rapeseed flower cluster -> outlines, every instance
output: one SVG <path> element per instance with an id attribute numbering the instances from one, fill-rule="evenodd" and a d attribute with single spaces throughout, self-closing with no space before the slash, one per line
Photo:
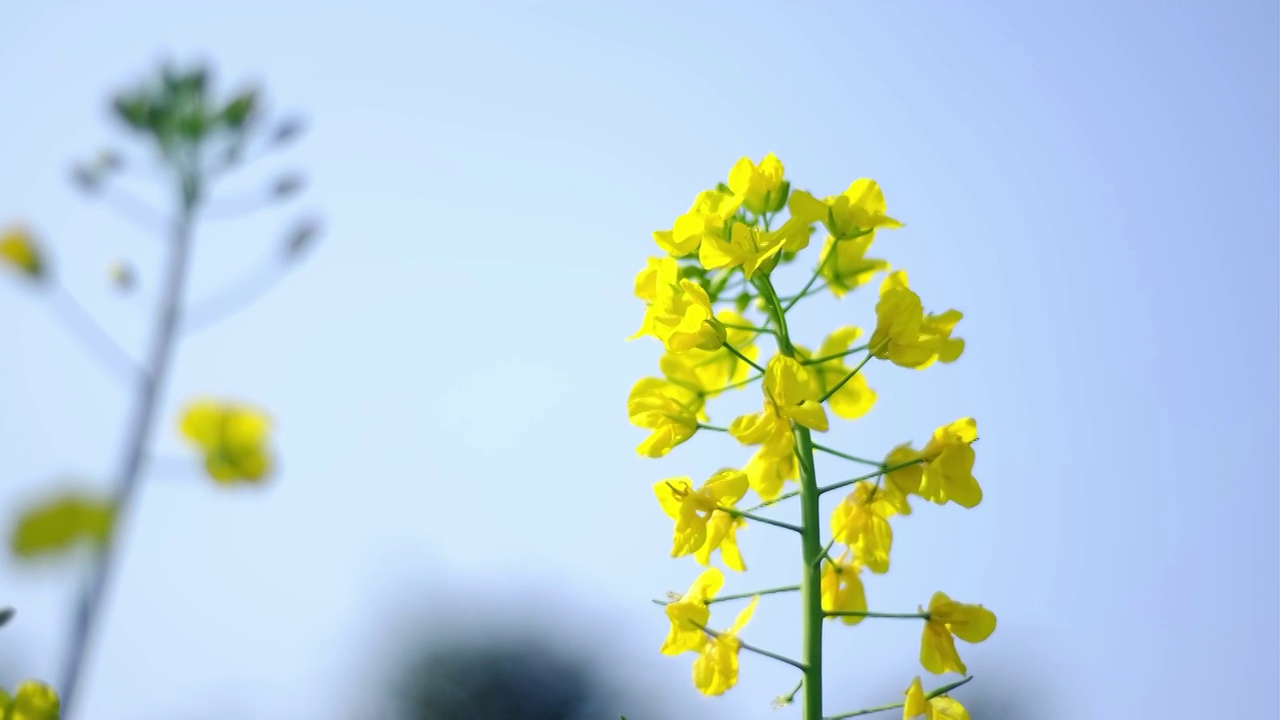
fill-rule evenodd
<path id="1" fill-rule="evenodd" d="M 661 458 L 702 432 L 725 432 L 751 451 L 740 465 L 723 468 L 699 483 L 687 476 L 667 477 L 652 485 L 662 511 L 674 522 L 671 557 L 691 556 L 704 568 L 686 592 L 663 602 L 670 627 L 660 652 L 669 655 L 695 654 L 691 674 L 697 690 L 719 696 L 737 684 L 740 651 L 752 651 L 796 667 L 802 677 L 793 692 L 778 699 L 789 704 L 802 691 L 804 720 L 822 719 L 822 648 L 824 619 L 855 626 L 867 618 L 900 618 L 921 621 L 919 663 L 929 674 L 968 673 L 954 642 L 980 643 L 995 631 L 994 613 L 937 591 L 916 613 L 869 612 L 863 577 L 889 571 L 895 517 L 911 514 L 910 498 L 973 509 L 982 501 L 982 489 L 973 474 L 977 421 L 966 416 L 936 428 L 920 450 L 908 443 L 890 449 L 881 460 L 866 460 L 815 442 L 814 435 L 827 432 L 833 419 L 855 420 L 866 415 L 879 400 L 862 371 L 874 360 L 917 371 L 958 360 L 966 345 L 954 332 L 964 316 L 958 311 L 928 312 L 904 271 L 869 255 L 878 231 L 903 227 L 888 214 L 884 194 L 875 180 L 857 179 L 841 194 L 822 198 L 791 185 L 778 158 L 771 154 L 758 163 L 744 157 L 731 168 L 727 180 L 699 193 L 687 211 L 653 236 L 659 251 L 634 278 L 634 293 L 646 306 L 641 325 L 631 339 L 651 335 L 662 343 L 658 375 L 638 380 L 627 399 L 630 421 L 649 432 L 636 450 L 644 457 Z M 805 572 L 797 585 L 721 596 L 725 573 L 711 562 L 715 553 L 730 572 L 747 571 L 736 533 L 757 522 L 800 535 Z M 800 300 L 828 292 L 839 299 L 879 278 L 874 327 L 863 343 L 864 330 L 849 324 L 837 328 L 813 351 L 793 341 L 786 318 Z M 801 593 L 804 658 L 791 659 L 748 644 L 741 637 L 762 595 Z M 912 680 L 901 703 L 873 709 L 902 708 L 904 718 L 966 720 L 968 712 L 948 693 L 970 678 L 926 692 L 918 677 Z M 809 246 L 814 232 L 825 232 L 811 277 L 793 296 L 781 297 L 772 282 L 776 267 L 794 262 Z M 715 397 L 757 384 L 761 408 L 720 426 L 711 424 L 707 403 Z M 813 457 L 820 452 L 868 466 L 867 474 L 820 486 Z M 732 600 L 748 601 L 727 629 L 711 621 L 711 605 Z M 789 499 L 798 498 L 800 523 L 787 522 L 759 513 Z M 823 524 L 818 498 L 835 490 L 847 493 Z M 751 493 L 760 503 L 742 508 Z"/>

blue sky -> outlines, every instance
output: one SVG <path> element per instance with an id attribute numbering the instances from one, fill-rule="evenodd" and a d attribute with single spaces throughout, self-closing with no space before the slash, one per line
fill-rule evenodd
<path id="1" fill-rule="evenodd" d="M 905 268 L 929 307 L 963 309 L 964 359 L 919 373 L 873 364 L 867 374 L 881 401 L 869 417 L 833 428 L 828 443 L 873 456 L 965 414 L 979 419 L 978 469 L 987 497 L 976 511 L 927 507 L 896 526 L 894 571 L 867 583 L 873 609 L 912 609 L 938 588 L 997 610 L 1001 628 L 963 655 L 980 682 L 1018 681 L 1042 699 L 1044 718 L 1275 716 L 1277 708 L 1277 235 L 1277 6 L 1266 2 L 889 3 L 460 3 L 456 4 L 45 2 L 1 7 L 0 221 L 26 220 L 48 240 L 60 276 L 126 345 L 141 349 L 158 242 L 70 189 L 67 166 L 121 137 L 105 117 L 107 90 L 129 84 L 162 57 L 214 60 L 225 84 L 262 80 L 278 110 L 305 112 L 313 129 L 300 145 L 226 189 L 247 192 L 279 170 L 305 169 L 313 182 L 304 203 L 328 219 L 321 247 L 297 272 L 243 315 L 187 339 L 166 397 L 157 453 L 181 455 L 172 417 L 184 398 L 205 393 L 252 399 L 276 417 L 282 473 L 265 489 L 223 493 L 175 462 L 150 479 L 127 536 L 127 556 L 83 699 L 95 718 L 160 718 L 233 709 L 260 717 L 358 717 L 357 690 L 377 674 L 365 658 L 393 639 L 386 618 L 410 613 L 453 624 L 499 619 L 557 627 L 664 693 L 672 707 L 707 718 L 774 717 L 767 700 L 791 687 L 789 669 L 746 657 L 740 686 L 718 701 L 699 698 L 688 684 L 688 660 L 657 655 L 666 622 L 648 598 L 688 586 L 697 566 L 667 557 L 670 526 L 650 495 L 653 481 L 745 462 L 748 453 L 726 437 L 699 437 L 660 462 L 637 458 L 623 402 L 634 379 L 657 371 L 655 342 L 623 342 L 642 316 L 630 279 L 656 249 L 650 238 L 742 157 L 778 153 L 796 186 L 833 194 L 858 177 L 876 178 L 904 229 L 877 238 L 878 254 Z M 31 291 L 0 283 L 1 503 L 10 508 L 68 476 L 102 484 L 115 459 L 127 394 L 84 355 Z M 919 629 L 888 622 L 828 631 L 832 705 L 875 705 L 912 678 Z M 2 600 L 21 609 L 5 638 L 25 649 L 30 675 L 55 676 L 75 577 L 73 566 L 21 567 L 0 565 Z M 296 213 L 282 210 L 210 225 L 200 238 L 193 298 L 218 289 L 271 254 Z M 750 572 L 729 582 L 735 591 L 793 582 L 794 541 L 755 526 L 742 538 Z M 796 332 L 811 345 L 839 324 L 870 325 L 873 296 L 802 304 Z M 793 600 L 762 602 L 747 641 L 798 653 Z M 131 299 L 110 292 L 105 269 L 120 256 L 137 264 L 144 284 Z M 718 422 L 751 404 L 745 394 L 712 411 Z M 461 597 L 473 615 L 445 616 Z"/>

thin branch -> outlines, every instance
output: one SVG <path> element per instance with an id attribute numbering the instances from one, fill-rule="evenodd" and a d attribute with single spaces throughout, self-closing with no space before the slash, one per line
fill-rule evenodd
<path id="1" fill-rule="evenodd" d="M 760 655 L 792 666 L 804 672 L 807 672 L 807 666 L 800 662 L 785 656 L 765 650 L 747 643 L 739 639 L 737 641 L 740 648 Z M 714 638 L 722 637 L 723 633 L 692 623 Z"/>
<path id="2" fill-rule="evenodd" d="M 746 509 L 747 512 L 752 512 L 770 507 L 784 500 L 796 497 L 800 494 L 799 491 L 790 491 L 790 492 L 782 494 L 772 500 L 764 502 L 752 507 Z"/>
<path id="3" fill-rule="evenodd" d="M 814 450 L 818 450 L 834 456 L 854 462 L 869 465 L 874 467 L 883 468 L 883 463 L 879 461 L 875 461 L 850 455 L 819 444 L 813 443 Z"/>
<path id="4" fill-rule="evenodd" d="M 917 612 L 913 613 L 887 613 L 868 611 L 824 611 L 824 615 L 828 617 L 858 617 L 875 618 L 898 619 L 919 619 L 928 620 L 930 616 L 928 613 Z"/>
<path id="5" fill-rule="evenodd" d="M 722 346 L 740 360 L 749 365 L 763 375 L 765 373 L 765 369 L 760 366 L 731 345 L 726 343 Z"/>
<path id="6" fill-rule="evenodd" d="M 819 364 L 833 360 L 841 359 L 849 355 L 867 350 L 867 345 L 863 345 L 854 347 L 842 352 L 810 359 L 799 361 L 804 365 L 812 365 Z"/>
<path id="7" fill-rule="evenodd" d="M 273 258 L 247 274 L 206 298 L 193 302 L 183 318 L 183 332 L 190 334 L 207 328 L 238 313 L 264 296 L 287 275 L 292 264 Z"/>
<path id="8" fill-rule="evenodd" d="M 801 589 L 799 585 L 790 585 L 751 592 L 728 595 L 713 598 L 706 601 L 708 605 L 721 602 L 744 599 L 748 599 L 757 596 L 793 592 L 797 592 Z M 655 599 L 651 601 L 656 604 L 665 606 L 679 600 L 673 600 L 663 601 Z"/>
<path id="9" fill-rule="evenodd" d="M 837 392 L 861 370 L 873 356 L 869 350 L 867 354 L 860 363 L 843 378 L 825 393 L 818 402 L 824 402 Z"/>
<path id="10" fill-rule="evenodd" d="M 59 284 L 54 284 L 50 296 L 52 308 L 59 318 L 78 339 L 86 350 L 111 371 L 116 373 L 126 380 L 135 381 L 145 374 L 145 370 L 137 360 L 119 344 L 75 298 L 65 287 Z"/>
<path id="11" fill-rule="evenodd" d="M 906 704 L 903 702 L 860 710 L 826 717 L 824 720 L 839 720 L 902 708 Z M 926 699 L 929 700 L 948 693 L 971 681 L 974 676 L 968 676 L 963 679 L 935 689 L 926 695 Z"/>
<path id="12" fill-rule="evenodd" d="M 735 517 L 742 517 L 757 522 L 770 525 L 802 534 L 804 530 L 800 527 L 795 525 L 753 514 L 748 511 L 744 511 L 729 507 L 721 506 L 717 506 L 716 509 L 729 514 Z"/>

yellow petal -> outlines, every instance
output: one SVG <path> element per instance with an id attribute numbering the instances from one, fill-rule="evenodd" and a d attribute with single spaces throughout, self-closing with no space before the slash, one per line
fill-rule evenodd
<path id="1" fill-rule="evenodd" d="M 28 508 L 22 512 L 12 534 L 11 545 L 14 552 L 19 558 L 31 558 L 63 552 L 82 542 L 100 547 L 108 541 L 115 519 L 114 505 L 109 498 L 80 491 L 71 491 L 62 493 Z"/>

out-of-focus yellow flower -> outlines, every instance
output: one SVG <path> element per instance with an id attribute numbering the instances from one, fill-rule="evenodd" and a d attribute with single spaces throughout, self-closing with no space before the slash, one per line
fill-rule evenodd
<path id="1" fill-rule="evenodd" d="M 975 460 L 975 453 L 971 445 L 977 438 L 976 420 L 972 418 L 961 418 L 953 423 L 937 428 L 920 454 L 924 461 L 918 493 L 919 495 L 940 505 L 950 501 L 967 508 L 975 507 L 982 501 L 982 490 L 972 472 Z"/>
<path id="2" fill-rule="evenodd" d="M 892 529 L 887 519 L 895 513 L 895 509 L 870 482 L 863 481 L 855 484 L 855 489 L 836 506 L 831 517 L 831 529 L 835 540 L 848 546 L 859 563 L 875 573 L 884 573 L 888 571 L 892 537 Z"/>
<path id="3" fill-rule="evenodd" d="M 861 372 L 846 382 L 828 398 L 832 411 L 839 417 L 849 420 L 860 418 L 873 407 L 877 399 L 875 391 L 870 388 Z M 853 326 L 845 326 L 834 331 L 823 342 L 815 356 L 802 347 L 796 347 L 797 356 L 804 360 L 831 357 L 847 352 L 852 344 L 862 335 L 861 329 Z M 824 362 L 806 365 L 814 377 L 821 396 L 845 378 L 853 370 L 840 358 L 834 358 Z"/>
<path id="4" fill-rule="evenodd" d="M 759 600 L 759 596 L 755 596 L 747 606 L 738 615 L 732 627 L 724 631 L 719 632 L 700 649 L 699 656 L 693 663 L 693 681 L 696 688 L 706 696 L 720 695 L 737 684 L 739 667 L 738 654 L 742 644 L 737 636 L 750 619 Z"/>
<path id="5" fill-rule="evenodd" d="M 11 269 L 32 280 L 41 280 L 45 274 L 45 266 L 43 255 L 33 234 L 24 226 L 16 225 L 0 230 L 0 264 L 8 265 Z"/>
<path id="6" fill-rule="evenodd" d="M 708 565 L 711 552 L 719 549 L 727 566 L 738 571 L 745 570 L 736 541 L 737 524 L 734 517 L 720 508 L 733 507 L 745 494 L 748 488 L 747 477 L 741 470 L 725 468 L 710 477 L 700 488 L 694 489 L 689 477 L 670 478 L 655 483 L 654 490 L 664 512 L 676 522 L 671 557 L 678 557 L 696 553 L 700 564 Z"/>
<path id="7" fill-rule="evenodd" d="M 966 710 L 958 701 L 946 696 L 937 697 L 930 699 L 926 697 L 919 677 L 915 677 L 905 693 L 906 699 L 904 706 L 903 720 L 969 720 L 969 716 Z"/>
<path id="8" fill-rule="evenodd" d="M 982 642 L 992 634 L 996 627 L 996 615 L 982 606 L 955 602 L 942 592 L 936 592 L 932 597 L 927 611 L 928 615 L 922 635 L 920 659 L 923 667 L 931 673 L 941 674 L 951 671 L 964 674 L 968 671 L 956 651 L 954 639 L 958 638 L 969 643 Z"/>
<path id="9" fill-rule="evenodd" d="M 821 583 L 822 605 L 824 612 L 867 612 L 867 607 L 864 585 L 860 577 L 861 565 L 847 557 L 841 557 L 836 566 L 824 561 Z M 865 618 L 855 615 L 839 616 L 844 625 L 854 625 L 859 623 Z"/>
<path id="10" fill-rule="evenodd" d="M 4 689 L 0 687 L 0 717 L 4 720 L 57 720 L 60 716 L 60 701 L 55 691 L 49 686 L 38 681 L 28 680 L 19 684 L 12 695 Z"/>
<path id="11" fill-rule="evenodd" d="M 708 190 L 699 193 L 689 211 L 677 218 L 671 230 L 655 231 L 653 236 L 656 243 L 673 257 L 681 257 L 698 252 L 701 245 L 706 239 L 723 237 L 726 232 L 726 223 L 737 212 L 742 200 L 735 195 L 717 190 Z"/>
<path id="12" fill-rule="evenodd" d="M 671 623 L 668 635 L 660 649 L 664 655 L 678 655 L 685 652 L 701 650 L 709 640 L 704 629 L 711 614 L 707 603 L 718 593 L 724 582 L 723 572 L 715 568 L 708 568 L 698 576 L 685 594 L 675 601 L 668 604 L 665 609 L 666 614 Z"/>
<path id="13" fill-rule="evenodd" d="M 68 491 L 41 502 L 22 512 L 11 536 L 11 549 L 20 558 L 28 559 L 65 552 L 81 542 L 94 547 L 101 547 L 109 540 L 115 517 L 115 506 L 109 498 L 82 491 Z"/>
<path id="14" fill-rule="evenodd" d="M 821 265 L 821 273 L 831 291 L 837 298 L 869 282 L 879 273 L 887 271 L 890 266 L 886 260 L 866 257 L 873 239 L 871 234 L 837 240 L 829 234 L 824 243 L 819 261 Z"/>
<path id="15" fill-rule="evenodd" d="M 708 294 L 700 285 L 688 279 L 682 279 L 673 284 L 666 283 L 660 271 L 654 282 L 654 300 L 648 304 L 641 328 L 630 339 L 650 334 L 661 340 L 669 352 L 684 352 L 694 349 L 710 351 L 718 349 L 725 344 L 726 330 L 715 317 Z M 638 278 L 637 291 L 641 290 Z"/>
<path id="16" fill-rule="evenodd" d="M 728 186 L 734 196 L 740 200 L 742 206 L 754 215 L 759 216 L 780 210 L 786 203 L 789 185 L 784 179 L 784 166 L 773 153 L 769 153 L 757 166 L 750 158 L 742 157 L 729 172 Z"/>
<path id="17" fill-rule="evenodd" d="M 749 486 L 766 502 L 770 502 L 778 497 L 787 481 L 799 479 L 799 468 L 793 448 L 794 439 L 791 430 L 787 429 L 767 440 L 751 458 L 744 469 L 747 475 Z"/>
<path id="18" fill-rule="evenodd" d="M 912 448 L 910 442 L 896 447 L 887 454 L 884 461 L 884 467 L 895 468 L 884 474 L 883 486 L 880 491 L 886 502 L 892 505 L 896 512 L 903 515 L 908 515 L 912 512 L 906 496 L 910 494 L 919 494 L 923 471 L 920 460 L 920 454 Z"/>
<path id="19" fill-rule="evenodd" d="M 203 452 L 206 470 L 212 479 L 222 484 L 262 481 L 271 469 L 271 459 L 267 443 L 271 424 L 267 415 L 256 408 L 241 404 L 202 399 L 190 403 L 184 410 L 179 425 L 180 433 Z"/>
<path id="20" fill-rule="evenodd" d="M 925 316 L 919 296 L 909 288 L 906 272 L 899 269 L 886 277 L 880 287 L 880 298 L 876 306 L 877 326 L 868 344 L 876 357 L 889 360 L 899 366 L 918 369 L 926 368 L 937 360 L 948 363 L 957 359 L 963 351 L 963 340 L 951 337 L 951 333 L 962 316 L 959 311 L 950 310 L 940 315 Z"/>

